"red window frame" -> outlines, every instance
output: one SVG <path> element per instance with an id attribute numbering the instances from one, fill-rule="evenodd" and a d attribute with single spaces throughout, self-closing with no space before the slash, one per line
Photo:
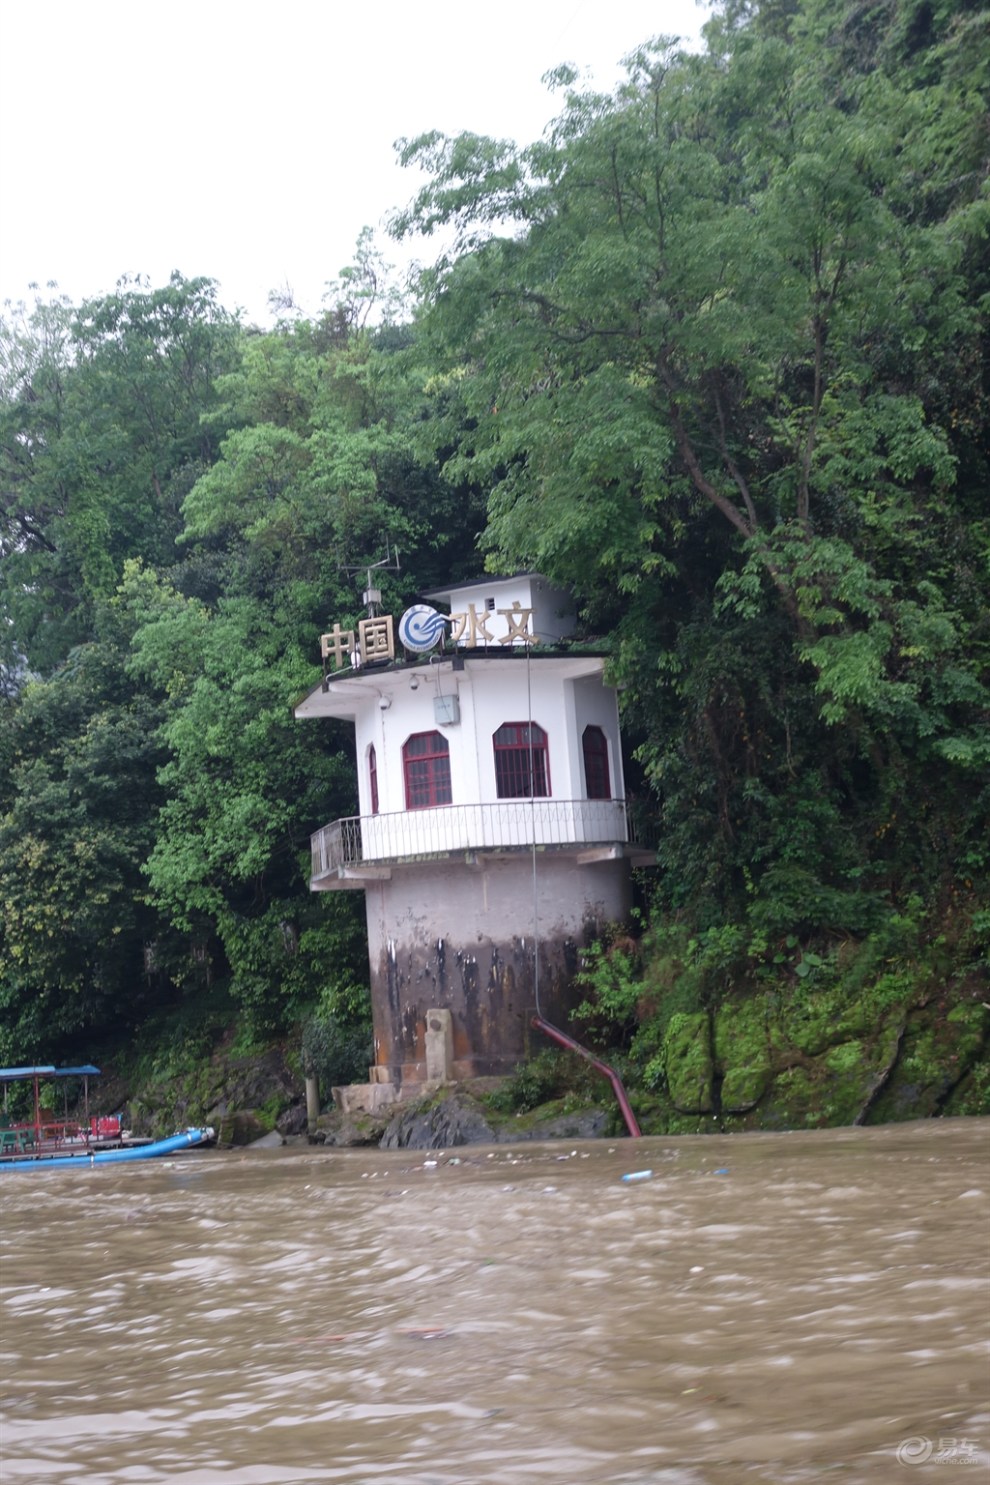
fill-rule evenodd
<path id="1" fill-rule="evenodd" d="M 611 800 L 608 744 L 606 736 L 601 728 L 596 725 L 589 725 L 584 730 L 582 737 L 582 745 L 586 791 L 588 799 Z"/>
<path id="2" fill-rule="evenodd" d="M 511 722 L 502 724 L 493 735 L 493 748 L 497 798 L 512 798 L 551 797 L 547 733 L 537 723 Z"/>
<path id="3" fill-rule="evenodd" d="M 402 746 L 406 806 L 407 810 L 431 808 L 452 804 L 452 796 L 448 740 L 439 731 L 412 734 Z"/>
<path id="4" fill-rule="evenodd" d="M 371 813 L 376 816 L 379 812 L 379 800 L 376 750 L 374 744 L 370 744 L 368 752 L 368 769 L 370 792 Z"/>

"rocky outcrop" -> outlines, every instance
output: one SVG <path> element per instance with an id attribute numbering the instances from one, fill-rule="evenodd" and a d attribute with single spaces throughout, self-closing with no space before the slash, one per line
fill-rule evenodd
<path id="1" fill-rule="evenodd" d="M 123 1110 L 128 1126 L 140 1134 L 166 1135 L 188 1126 L 208 1124 L 217 1130 L 219 1144 L 244 1145 L 253 1143 L 272 1130 L 289 1137 L 306 1129 L 305 1097 L 301 1077 L 292 1069 L 283 1046 L 275 1046 L 251 1055 L 233 1055 L 222 1049 L 181 1076 L 177 1071 L 133 1085 L 112 1074 L 100 1084 L 101 1108 Z"/>
<path id="2" fill-rule="evenodd" d="M 440 1097 L 427 1107 L 413 1105 L 398 1112 L 388 1125 L 380 1142 L 382 1149 L 426 1149 L 449 1148 L 462 1145 L 496 1143 L 497 1136 L 480 1103 L 467 1092 L 456 1090 Z"/>
<path id="3" fill-rule="evenodd" d="M 474 1084 L 451 1085 L 431 1092 L 418 1101 L 409 1098 L 398 1107 L 372 1115 L 348 1115 L 337 1109 L 321 1116 L 314 1142 L 331 1146 L 379 1146 L 384 1149 L 443 1149 L 474 1144 L 513 1144 L 546 1140 L 572 1140 L 602 1137 L 613 1128 L 614 1116 L 610 1108 L 594 1106 L 561 1113 L 558 1104 L 519 1115 L 497 1112 L 485 1102 L 484 1094 L 495 1080 L 483 1079 Z"/>
<path id="4" fill-rule="evenodd" d="M 713 1011 L 672 1015 L 660 1052 L 648 1070 L 655 1094 L 644 1099 L 641 1120 L 645 1132 L 669 1133 L 711 1130 L 795 1128 L 871 1123 L 954 1114 L 990 1114 L 990 1066 L 987 1059 L 990 1014 L 977 985 L 953 1003 L 937 987 L 909 988 L 891 980 L 852 995 L 834 986 L 809 984 L 785 1001 L 775 992 L 749 993 L 727 1001 Z"/>

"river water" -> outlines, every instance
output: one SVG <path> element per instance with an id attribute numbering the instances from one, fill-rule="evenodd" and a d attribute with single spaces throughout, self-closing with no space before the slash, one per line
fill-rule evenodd
<path id="1" fill-rule="evenodd" d="M 0 1466 L 2 1485 L 266 1485 L 708 1485 L 942 1481 L 986 1478 L 990 1447 L 987 1333 L 990 1287 L 988 1120 L 948 1120 L 868 1129 L 424 1151 L 286 1149 L 194 1153 L 141 1165 L 0 1175 L 3 1393 Z M 653 1177 L 626 1183 L 621 1176 L 647 1168 Z"/>

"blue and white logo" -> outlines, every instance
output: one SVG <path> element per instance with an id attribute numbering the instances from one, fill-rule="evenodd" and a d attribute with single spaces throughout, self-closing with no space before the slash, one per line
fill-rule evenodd
<path id="1" fill-rule="evenodd" d="M 398 630 L 400 642 L 407 650 L 419 653 L 424 653 L 436 647 L 444 637 L 447 621 L 446 617 L 428 605 L 416 605 L 405 611 L 399 621 Z"/>

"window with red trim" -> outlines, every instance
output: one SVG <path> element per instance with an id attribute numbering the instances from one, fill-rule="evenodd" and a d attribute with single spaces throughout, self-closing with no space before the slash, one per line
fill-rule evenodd
<path id="1" fill-rule="evenodd" d="M 412 735 L 403 746 L 403 754 L 406 806 L 409 810 L 427 808 L 450 804 L 452 799 L 448 741 L 439 731 Z"/>
<path id="2" fill-rule="evenodd" d="M 547 734 L 535 723 L 508 723 L 501 726 L 493 735 L 494 756 L 497 798 L 550 797 Z"/>
<path id="3" fill-rule="evenodd" d="M 376 815 L 379 811 L 379 801 L 376 748 L 372 743 L 368 751 L 368 765 L 370 792 L 371 813 Z"/>
<path id="4" fill-rule="evenodd" d="M 607 738 L 600 727 L 591 725 L 585 728 L 582 739 L 586 792 L 589 799 L 611 799 Z"/>

